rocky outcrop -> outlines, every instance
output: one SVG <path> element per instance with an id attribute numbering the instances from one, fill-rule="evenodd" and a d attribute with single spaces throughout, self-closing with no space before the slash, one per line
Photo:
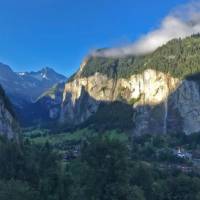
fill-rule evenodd
<path id="1" fill-rule="evenodd" d="M 200 131 L 200 92 L 199 83 L 195 81 L 187 80 L 179 81 L 177 87 L 174 91 L 169 89 L 169 93 L 166 93 L 166 99 L 164 99 L 158 104 L 153 105 L 149 103 L 143 104 L 143 106 L 139 106 L 135 105 L 136 113 L 137 113 L 134 120 L 136 125 L 134 132 L 137 133 L 149 133 L 150 131 L 156 133 L 166 133 L 183 132 L 189 134 Z"/>
<path id="2" fill-rule="evenodd" d="M 3 135 L 11 139 L 12 138 L 13 138 L 17 139 L 18 135 L 19 127 L 16 121 L 16 120 L 13 115 L 12 112 L 8 106 L 9 103 L 6 101 L 8 101 L 4 95 L 4 93 L 2 93 L 2 89 L 0 87 L 1 92 L 0 93 L 1 94 L 0 97 L 0 135 Z"/>
<path id="3" fill-rule="evenodd" d="M 169 109 L 171 112 L 177 110 L 182 122 L 182 131 L 188 134 L 191 133 L 200 131 L 200 86 L 198 82 L 196 81 L 187 80 L 183 80 L 180 85 L 177 89 L 173 94 L 169 96 Z M 178 119 L 174 119 L 174 121 L 178 121 Z"/>

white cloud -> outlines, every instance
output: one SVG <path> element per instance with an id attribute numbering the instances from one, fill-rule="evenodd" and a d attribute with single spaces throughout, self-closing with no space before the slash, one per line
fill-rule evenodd
<path id="1" fill-rule="evenodd" d="M 97 52 L 91 53 L 96 56 L 115 57 L 129 55 L 138 55 L 150 53 L 170 40 L 176 38 L 184 38 L 191 35 L 196 33 L 200 33 L 200 1 L 192 2 L 186 5 L 181 6 L 174 10 L 167 16 L 163 19 L 158 29 L 148 33 L 140 38 L 139 40 L 133 43 L 123 47 L 117 48 L 112 48 Z"/>

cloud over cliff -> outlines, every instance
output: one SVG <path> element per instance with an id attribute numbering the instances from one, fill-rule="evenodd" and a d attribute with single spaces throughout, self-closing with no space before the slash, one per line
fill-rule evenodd
<path id="1" fill-rule="evenodd" d="M 139 38 L 139 40 L 133 43 L 123 47 L 106 49 L 101 51 L 91 53 L 96 56 L 114 57 L 130 55 L 140 55 L 149 53 L 166 43 L 170 40 L 176 38 L 184 38 L 193 34 L 200 33 L 200 1 L 196 1 L 185 5 L 180 6 L 172 11 L 170 14 L 163 19 L 158 28 L 146 34 Z"/>

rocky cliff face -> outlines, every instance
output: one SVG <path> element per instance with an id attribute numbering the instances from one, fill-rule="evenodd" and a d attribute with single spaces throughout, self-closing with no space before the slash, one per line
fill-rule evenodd
<path id="1" fill-rule="evenodd" d="M 0 135 L 4 135 L 8 137 L 9 138 L 13 138 L 17 139 L 18 125 L 13 115 L 11 110 L 10 109 L 8 100 L 6 98 L 4 93 L 2 89 L 0 87 Z"/>
<path id="2" fill-rule="evenodd" d="M 81 71 L 86 63 L 84 63 L 72 81 L 66 83 L 63 96 L 63 101 L 61 115 L 61 121 L 70 124 L 80 124 L 86 120 L 98 110 L 100 102 L 110 102 L 118 100 L 123 101 L 132 106 L 135 112 L 132 120 L 135 126 L 133 132 L 136 134 L 153 133 L 184 132 L 188 134 L 200 131 L 200 92 L 199 83 L 194 80 L 181 80 L 168 74 L 151 69 L 145 69 L 142 73 L 130 76 L 130 78 L 109 78 L 105 75 L 98 72 L 91 76 L 87 77 L 81 77 Z"/>
<path id="3" fill-rule="evenodd" d="M 200 132 L 200 78 L 199 74 L 200 70 L 200 37 L 195 35 L 184 39 L 176 39 L 159 48 L 151 54 L 140 56 L 130 56 L 118 58 L 89 56 L 82 64 L 78 72 L 70 78 L 65 85 L 62 97 L 61 105 L 56 113 L 57 119 L 66 126 L 77 125 L 87 121 L 94 121 L 95 117 L 91 120 L 91 116 L 95 116 L 98 112 L 98 120 L 106 115 L 105 110 L 109 110 L 109 106 L 104 107 L 104 112 L 99 112 L 103 101 L 106 105 L 118 101 L 127 107 L 126 112 L 129 110 L 131 113 L 127 113 L 127 116 L 130 117 L 134 127 L 132 131 L 135 134 L 155 133 L 162 134 L 178 132 L 184 132 L 188 134 L 195 132 Z M 111 113 L 107 116 L 114 116 L 113 110 L 116 106 L 112 106 Z M 124 108 L 115 116 L 115 121 L 122 111 L 124 115 Z M 52 110 L 52 116 L 54 116 L 55 110 Z M 52 99 L 51 104 L 57 102 Z M 117 104 L 117 108 L 120 109 L 119 104 Z M 127 118 L 122 119 L 127 121 Z M 112 123 L 112 118 L 109 122 Z"/>

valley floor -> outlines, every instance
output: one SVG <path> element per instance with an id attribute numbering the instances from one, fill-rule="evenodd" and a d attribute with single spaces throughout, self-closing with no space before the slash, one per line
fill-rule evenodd
<path id="1" fill-rule="evenodd" d="M 123 200 L 194 200 L 200 200 L 200 166 L 199 162 L 200 142 L 200 134 L 185 135 L 181 134 L 151 135 L 152 134 L 134 137 L 130 134 L 115 130 L 103 132 L 98 132 L 92 129 L 79 129 L 75 131 L 56 134 L 44 129 L 29 128 L 23 131 L 23 139 L 19 144 L 4 137 L 0 137 L 0 199 L 3 200 Z"/>

